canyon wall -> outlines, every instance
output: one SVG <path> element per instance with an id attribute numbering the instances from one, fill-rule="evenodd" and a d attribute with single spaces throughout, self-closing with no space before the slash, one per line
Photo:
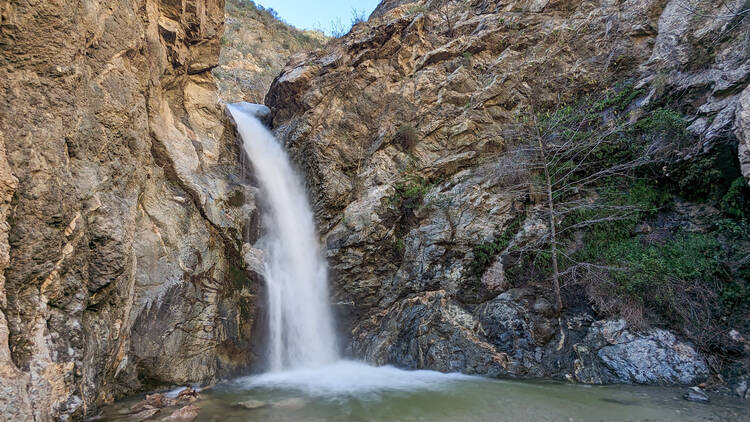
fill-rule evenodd
<path id="1" fill-rule="evenodd" d="M 163 384 L 210 383 L 244 369 L 252 362 L 250 348 L 258 289 L 257 275 L 244 271 L 241 246 L 257 236 L 254 190 L 243 179 L 234 131 L 220 105 L 211 71 L 217 65 L 224 22 L 224 0 L 84 0 L 4 0 L 0 2 L 0 85 L 3 95 L 0 105 L 0 269 L 5 274 L 0 280 L 0 412 L 5 420 L 46 420 L 90 417 L 98 406 L 135 391 Z"/>
<path id="2" fill-rule="evenodd" d="M 551 377 L 587 382 L 694 383 L 707 378 L 711 371 L 705 355 L 679 333 L 657 328 L 631 327 L 606 299 L 597 302 L 582 284 L 567 287 L 568 310 L 558 317 L 547 276 L 520 265 L 510 272 L 505 251 L 477 275 L 475 270 L 482 244 L 497 245 L 507 232 L 506 250 L 545 236 L 549 229 L 539 214 L 538 192 L 509 196 L 510 182 L 503 176 L 516 158 L 508 152 L 522 140 L 515 128 L 530 118 L 530 110 L 554 110 L 589 96 L 618 91 L 627 82 L 634 93 L 618 109 L 606 102 L 598 111 L 605 122 L 626 110 L 635 121 L 669 98 L 689 125 L 691 150 L 698 155 L 722 148 L 734 151 L 725 164 L 742 163 L 747 178 L 746 98 L 750 67 L 746 50 L 748 21 L 741 12 L 743 2 L 683 2 L 679 0 L 443 1 L 383 1 L 369 21 L 355 25 L 349 34 L 306 56 L 295 56 L 272 85 L 265 102 L 273 111 L 275 130 L 306 175 L 330 264 L 334 295 L 349 353 L 375 363 L 493 375 Z M 704 227 L 689 205 L 676 198 L 674 210 L 662 220 L 677 221 L 684 227 Z M 734 344 L 739 358 L 747 373 L 748 342 L 740 335 Z M 566 250 L 579 251 L 586 244 L 573 238 Z M 734 313 L 740 331 L 742 314 Z"/>

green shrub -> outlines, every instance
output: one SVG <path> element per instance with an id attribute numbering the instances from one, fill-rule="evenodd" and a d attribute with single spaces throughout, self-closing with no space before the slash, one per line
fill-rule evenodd
<path id="1" fill-rule="evenodd" d="M 470 273 L 475 276 L 481 277 L 489 266 L 494 262 L 497 256 L 507 248 L 519 230 L 524 218 L 521 216 L 517 216 L 508 223 L 500 236 L 491 242 L 484 243 L 474 246 L 473 251 L 473 259 L 470 265 Z"/>
<path id="2" fill-rule="evenodd" d="M 408 16 L 409 15 L 414 15 L 422 13 L 425 13 L 427 9 L 424 5 L 412 5 L 408 7 L 406 11 Z"/>
<path id="3" fill-rule="evenodd" d="M 729 216 L 739 219 L 745 219 L 750 218 L 750 188 L 744 177 L 740 176 L 732 182 L 729 188 L 720 201 L 720 208 Z"/>
<path id="4" fill-rule="evenodd" d="M 607 95 L 605 99 L 595 103 L 592 108 L 592 111 L 596 112 L 600 112 L 605 110 L 612 109 L 618 113 L 622 112 L 631 104 L 633 100 L 645 93 L 645 88 L 635 89 L 633 88 L 632 83 L 626 83 L 616 87 Z"/>
<path id="5" fill-rule="evenodd" d="M 424 195 L 428 193 L 433 186 L 427 179 L 417 175 L 410 175 L 412 176 L 407 176 L 405 181 L 400 182 L 395 185 L 395 193 L 387 198 L 390 205 L 397 207 L 404 207 L 408 209 L 418 208 L 422 203 Z"/>

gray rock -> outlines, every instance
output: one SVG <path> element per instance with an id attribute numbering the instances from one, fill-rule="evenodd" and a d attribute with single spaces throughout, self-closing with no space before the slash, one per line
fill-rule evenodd
<path id="1" fill-rule="evenodd" d="M 706 403 L 710 401 L 709 396 L 699 387 L 694 386 L 689 388 L 687 392 L 683 396 L 683 398 L 688 401 Z"/>
<path id="2" fill-rule="evenodd" d="M 645 384 L 689 384 L 702 381 L 709 375 L 706 359 L 689 344 L 678 341 L 673 333 L 660 329 L 652 329 L 642 334 L 633 334 L 628 331 L 625 322 L 621 320 L 613 321 L 596 322 L 589 328 L 589 333 L 579 347 L 580 372 L 579 381 L 588 382 L 595 380 L 604 383 L 611 382 Z"/>
<path id="3" fill-rule="evenodd" d="M 267 126 L 271 127 L 270 126 L 272 119 L 271 110 L 266 106 L 262 104 L 257 104 L 245 102 L 241 102 L 232 104 L 232 105 L 239 108 L 245 112 L 250 114 L 256 117 Z"/>

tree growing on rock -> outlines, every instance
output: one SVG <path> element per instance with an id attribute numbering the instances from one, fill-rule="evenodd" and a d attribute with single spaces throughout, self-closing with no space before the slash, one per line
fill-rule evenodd
<path id="1" fill-rule="evenodd" d="M 431 3 L 430 7 L 435 10 L 440 19 L 447 29 L 447 33 L 448 37 L 453 38 L 455 35 L 455 27 L 460 19 L 462 14 L 467 8 L 467 1 L 445 0 L 438 0 Z"/>
<path id="2" fill-rule="evenodd" d="M 627 87 L 601 98 L 584 100 L 574 105 L 563 106 L 554 111 L 541 113 L 532 108 L 520 119 L 516 128 L 520 142 L 506 157 L 511 156 L 497 176 L 505 181 L 503 190 L 517 198 L 526 197 L 533 206 L 532 213 L 547 225 L 544 233 L 521 245 L 517 241 L 514 252 L 533 257 L 534 262 L 547 269 L 554 292 L 557 311 L 563 310 L 561 289 L 562 278 L 574 282 L 584 274 L 589 277 L 603 277 L 603 273 L 617 269 L 592 262 L 578 262 L 572 256 L 571 250 L 576 250 L 574 235 L 572 245 L 562 245 L 561 237 L 570 243 L 571 235 L 598 225 L 631 219 L 642 210 L 642 205 L 613 199 L 616 184 L 630 184 L 645 175 L 644 171 L 663 159 L 667 151 L 668 140 L 661 137 L 645 136 L 638 129 L 640 125 L 624 113 L 626 107 L 638 93 L 631 88 Z"/>

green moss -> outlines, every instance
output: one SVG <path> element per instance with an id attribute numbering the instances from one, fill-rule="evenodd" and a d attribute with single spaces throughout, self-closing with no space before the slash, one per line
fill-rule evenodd
<path id="1" fill-rule="evenodd" d="M 235 289 L 239 289 L 243 287 L 247 282 L 247 278 L 244 271 L 240 268 L 234 265 L 230 265 L 229 270 L 229 277 L 231 284 Z"/>
<path id="2" fill-rule="evenodd" d="M 508 223 L 500 236 L 491 242 L 484 243 L 474 246 L 473 251 L 474 257 L 470 265 L 470 271 L 473 276 L 481 277 L 489 266 L 494 262 L 498 254 L 504 251 L 518 232 L 523 221 L 523 216 L 517 216 Z"/>

